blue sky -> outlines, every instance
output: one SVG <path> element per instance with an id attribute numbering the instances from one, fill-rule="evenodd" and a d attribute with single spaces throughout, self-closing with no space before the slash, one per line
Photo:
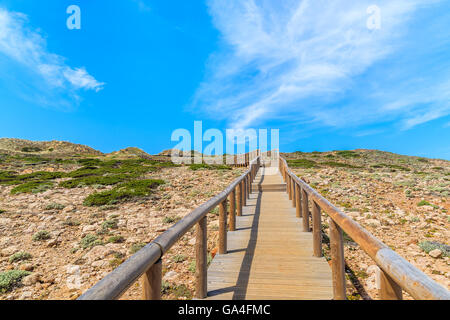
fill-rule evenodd
<path id="1" fill-rule="evenodd" d="M 0 100 L 1 116 L 0 137 L 13 137 L 36 140 L 64 140 L 88 145 L 107 153 L 129 146 L 137 146 L 153 154 L 172 147 L 171 134 L 177 128 L 193 129 L 194 120 L 202 120 L 204 129 L 280 128 L 281 151 L 319 151 L 362 148 L 377 149 L 404 154 L 450 159 L 450 0 L 440 0 L 353 1 L 295 0 L 276 1 L 262 0 L 153 1 L 149 0 L 92 1 L 86 0 L 0 0 Z M 81 8 L 81 30 L 68 30 L 66 8 L 73 3 Z M 380 7 L 381 29 L 371 30 L 367 27 L 367 9 L 371 4 Z"/>

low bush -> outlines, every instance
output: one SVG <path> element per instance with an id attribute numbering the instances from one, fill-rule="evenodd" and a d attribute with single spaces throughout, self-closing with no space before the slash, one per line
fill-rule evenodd
<path id="1" fill-rule="evenodd" d="M 293 160 L 289 160 L 287 161 L 289 166 L 295 168 L 312 168 L 317 167 L 317 163 L 314 161 L 306 159 L 297 159 Z"/>
<path id="2" fill-rule="evenodd" d="M 353 169 L 360 168 L 362 167 L 356 166 L 355 166 L 345 163 L 330 161 L 326 162 L 322 162 L 321 165 L 324 165 L 332 167 L 347 168 L 351 168 Z"/>
<path id="3" fill-rule="evenodd" d="M 130 253 L 133 254 L 137 252 L 144 247 L 145 247 L 146 244 L 144 243 L 134 243 L 130 248 Z"/>
<path id="4" fill-rule="evenodd" d="M 9 261 L 11 263 L 20 261 L 29 260 L 32 258 L 31 254 L 30 254 L 27 252 L 18 252 L 10 256 Z"/>
<path id="5" fill-rule="evenodd" d="M 345 151 L 338 151 L 335 153 L 339 156 L 346 158 L 357 158 L 362 157 L 357 152 L 344 150 Z"/>
<path id="6" fill-rule="evenodd" d="M 442 256 L 446 257 L 450 257 L 450 246 L 445 244 L 433 241 L 424 241 L 419 243 L 419 247 L 425 252 L 428 253 L 433 250 L 438 249 L 442 251 Z"/>
<path id="7" fill-rule="evenodd" d="M 87 235 L 81 239 L 80 244 L 81 248 L 85 249 L 95 247 L 93 246 L 101 245 L 103 244 L 101 240 L 96 236 L 91 234 L 89 234 Z"/>
<path id="8" fill-rule="evenodd" d="M 0 275 L 0 293 L 5 293 L 11 290 L 16 286 L 19 285 L 23 277 L 30 275 L 31 273 L 27 271 L 19 270 L 8 270 L 10 271 L 1 272 Z"/>
<path id="9" fill-rule="evenodd" d="M 200 164 L 192 164 L 188 167 L 192 170 L 195 171 L 202 169 L 211 170 L 231 170 L 232 168 L 232 167 L 225 165 L 209 164 L 204 163 Z"/>
<path id="10" fill-rule="evenodd" d="M 45 210 L 61 210 L 65 208 L 65 205 L 64 205 L 57 203 L 52 203 L 48 204 L 45 208 Z"/>
<path id="11" fill-rule="evenodd" d="M 123 236 L 118 235 L 114 236 L 112 236 L 106 241 L 109 243 L 122 243 L 126 240 L 125 239 Z"/>
<path id="12" fill-rule="evenodd" d="M 39 231 L 32 236 L 32 240 L 35 241 L 42 241 L 47 240 L 51 238 L 51 236 L 49 232 L 45 230 L 40 230 L 42 231 Z"/>
<path id="13" fill-rule="evenodd" d="M 12 189 L 10 193 L 12 194 L 29 193 L 39 193 L 43 192 L 52 188 L 53 184 L 52 182 L 27 182 Z"/>
<path id="14" fill-rule="evenodd" d="M 155 188 L 160 185 L 164 184 L 164 180 L 155 180 L 151 179 L 149 180 L 135 180 L 120 184 L 111 190 L 92 194 L 85 199 L 84 205 L 89 206 L 101 206 L 110 204 L 114 204 L 121 201 L 129 200 L 134 198 L 146 196 L 150 195 Z"/>

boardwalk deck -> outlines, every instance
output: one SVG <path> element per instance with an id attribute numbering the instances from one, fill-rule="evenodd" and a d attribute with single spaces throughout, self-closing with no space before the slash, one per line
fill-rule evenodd
<path id="1" fill-rule="evenodd" d="M 243 210 L 243 215 L 236 218 L 236 231 L 227 233 L 228 253 L 215 256 L 208 270 L 208 299 L 235 299 L 239 300 L 248 299 L 332 299 L 333 291 L 331 269 L 325 259 L 313 257 L 312 244 L 312 234 L 308 232 L 303 232 L 301 219 L 295 217 L 295 211 L 285 191 L 281 175 L 276 167 L 267 166 L 260 169 L 253 185 L 254 191 Z"/>

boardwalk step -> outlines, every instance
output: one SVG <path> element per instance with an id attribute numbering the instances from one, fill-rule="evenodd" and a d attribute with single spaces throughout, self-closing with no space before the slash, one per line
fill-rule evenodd
<path id="1" fill-rule="evenodd" d="M 252 186 L 252 192 L 271 191 L 286 191 L 286 185 L 285 183 L 279 184 L 257 184 L 253 183 Z"/>

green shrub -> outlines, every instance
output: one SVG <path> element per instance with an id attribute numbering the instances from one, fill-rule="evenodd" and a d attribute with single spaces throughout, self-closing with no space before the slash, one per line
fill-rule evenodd
<path id="1" fill-rule="evenodd" d="M 11 263 L 20 261 L 29 260 L 32 258 L 31 254 L 30 254 L 26 252 L 18 252 L 10 256 L 9 261 Z"/>
<path id="2" fill-rule="evenodd" d="M 44 182 L 55 179 L 64 177 L 64 173 L 58 172 L 50 172 L 42 171 L 36 172 L 29 174 L 19 175 L 15 172 L 9 171 L 0 171 L 0 184 L 7 185 L 13 185 L 22 184 L 28 182 Z"/>
<path id="3" fill-rule="evenodd" d="M 62 223 L 64 224 L 62 225 L 69 226 L 78 226 L 82 223 L 80 221 L 68 219 Z"/>
<path id="4" fill-rule="evenodd" d="M 117 229 L 118 227 L 118 221 L 114 219 L 110 220 L 107 220 L 102 223 L 102 229 Z"/>
<path id="5" fill-rule="evenodd" d="M 137 252 L 141 249 L 147 245 L 144 243 L 134 243 L 136 244 L 132 244 L 132 246 L 130 248 L 130 253 L 133 254 Z"/>
<path id="6" fill-rule="evenodd" d="M 287 161 L 289 166 L 291 167 L 306 168 L 312 168 L 317 167 L 317 166 L 316 162 L 311 160 L 305 159 L 297 159 L 293 160 L 289 160 Z"/>
<path id="7" fill-rule="evenodd" d="M 327 161 L 329 162 L 323 162 L 320 164 L 332 167 L 349 168 L 360 168 L 362 167 L 355 166 L 345 163 L 336 162 L 332 161 Z"/>
<path id="8" fill-rule="evenodd" d="M 418 205 L 416 206 L 431 206 L 431 205 L 428 201 L 422 200 L 416 204 Z"/>
<path id="9" fill-rule="evenodd" d="M 229 166 L 225 165 L 219 165 L 213 164 L 211 165 L 204 163 L 200 164 L 192 164 L 188 167 L 192 170 L 195 171 L 202 169 L 213 170 L 229 170 L 233 169 Z"/>
<path id="10" fill-rule="evenodd" d="M 53 183 L 49 182 L 28 182 L 14 188 L 11 190 L 11 194 L 30 193 L 40 193 L 50 189 L 53 187 Z"/>
<path id="11" fill-rule="evenodd" d="M 16 286 L 19 285 L 23 277 L 30 275 L 31 273 L 27 271 L 19 270 L 8 270 L 10 271 L 1 272 L 0 275 L 0 293 L 5 293 L 11 290 Z"/>
<path id="12" fill-rule="evenodd" d="M 180 220 L 180 217 L 176 216 L 166 216 L 168 217 L 164 217 L 163 222 L 163 223 L 167 224 L 171 224 Z"/>
<path id="13" fill-rule="evenodd" d="M 165 281 L 162 282 L 161 293 L 164 294 L 174 294 L 176 298 L 179 298 L 184 297 L 188 299 L 192 299 L 192 294 L 188 288 L 183 284 L 179 285 L 173 284 L 171 284 Z"/>
<path id="14" fill-rule="evenodd" d="M 87 234 L 80 242 L 80 244 L 81 248 L 85 249 L 95 247 L 93 246 L 101 245 L 103 244 L 101 240 L 96 236 L 92 234 Z"/>
<path id="15" fill-rule="evenodd" d="M 138 197 L 147 196 L 151 194 L 153 189 L 165 182 L 161 180 L 134 180 L 121 184 L 117 186 L 111 190 L 92 194 L 85 199 L 84 205 L 89 206 L 101 206 L 109 204 L 114 204 L 118 202 L 123 201 L 129 200 Z"/>
<path id="16" fill-rule="evenodd" d="M 5 211 L 7 210 L 4 210 L 0 209 L 0 214 L 7 212 Z"/>
<path id="17" fill-rule="evenodd" d="M 60 204 L 56 203 L 52 203 L 48 204 L 45 208 L 45 210 L 61 210 L 65 208 L 65 205 Z"/>
<path id="18" fill-rule="evenodd" d="M 108 185 L 115 185 L 119 183 L 127 181 L 131 179 L 136 178 L 136 175 L 117 174 L 119 175 L 101 176 L 89 176 L 78 178 L 73 179 L 59 183 L 60 187 L 69 188 L 76 188 L 82 186 L 86 186 L 99 185 L 103 186 Z"/>
<path id="19" fill-rule="evenodd" d="M 175 255 L 172 260 L 176 263 L 180 263 L 186 260 L 186 256 L 182 255 Z"/>
<path id="20" fill-rule="evenodd" d="M 106 241 L 109 243 L 122 243 L 126 240 L 125 239 L 123 236 L 118 235 L 114 236 L 112 236 Z"/>
<path id="21" fill-rule="evenodd" d="M 32 236 L 32 240 L 35 241 L 42 241 L 47 240 L 51 238 L 51 236 L 49 232 L 44 230 L 40 230 L 42 231 L 39 231 Z"/>
<path id="22" fill-rule="evenodd" d="M 433 241 L 424 241 L 419 243 L 419 247 L 424 251 L 427 253 L 428 253 L 433 250 L 438 249 L 442 251 L 442 256 L 446 257 L 450 257 L 450 246 L 448 245 Z"/>
<path id="23" fill-rule="evenodd" d="M 37 147 L 25 147 L 20 150 L 23 152 L 29 153 L 34 152 L 41 152 L 42 150 L 41 148 Z"/>
<path id="24" fill-rule="evenodd" d="M 335 153 L 339 156 L 346 158 L 357 158 L 361 157 L 357 152 L 344 150 L 345 151 L 338 151 Z"/>

